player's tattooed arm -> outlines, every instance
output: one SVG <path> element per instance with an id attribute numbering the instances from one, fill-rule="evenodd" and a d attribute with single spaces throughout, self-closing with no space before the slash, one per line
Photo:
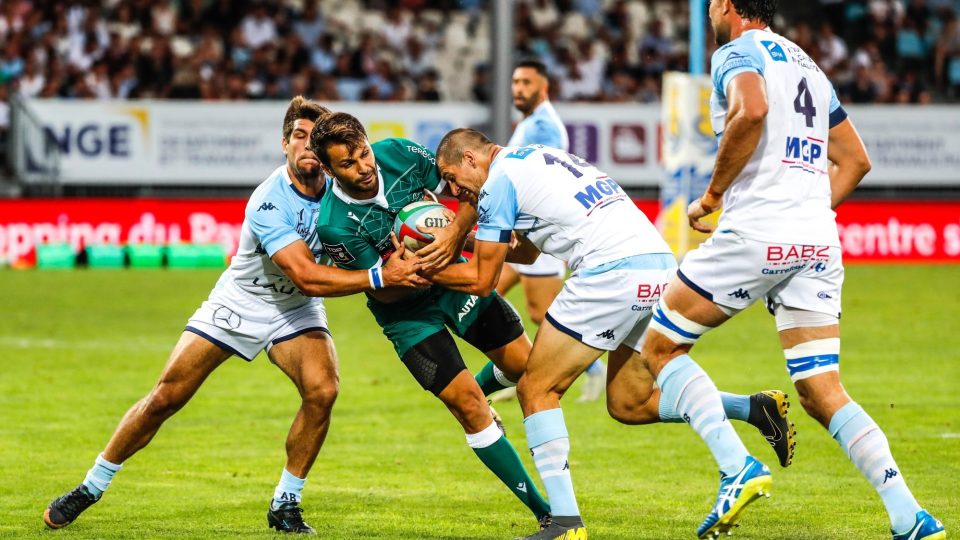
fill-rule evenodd
<path id="1" fill-rule="evenodd" d="M 423 227 L 421 231 L 433 236 L 434 240 L 429 244 L 416 252 L 426 270 L 433 272 L 443 269 L 454 261 L 463 249 L 466 238 L 476 222 L 477 216 L 476 208 L 472 202 L 466 201 L 461 201 L 456 214 L 449 225 L 443 228 Z"/>
<path id="2" fill-rule="evenodd" d="M 864 144 L 851 120 L 847 119 L 830 129 L 828 143 L 829 174 L 831 189 L 831 207 L 835 209 L 852 193 L 859 183 L 872 167 L 870 159 Z"/>

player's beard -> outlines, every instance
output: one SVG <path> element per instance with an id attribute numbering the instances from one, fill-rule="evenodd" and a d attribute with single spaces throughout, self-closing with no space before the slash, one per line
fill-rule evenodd
<path id="1" fill-rule="evenodd" d="M 534 94 L 529 97 L 525 98 L 521 96 L 519 98 L 515 98 L 514 103 L 516 109 L 526 116 L 532 113 L 534 108 L 534 104 L 538 95 Z"/>

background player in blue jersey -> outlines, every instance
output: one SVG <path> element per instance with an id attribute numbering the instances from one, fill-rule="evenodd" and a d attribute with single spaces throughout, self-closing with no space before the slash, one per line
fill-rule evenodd
<path id="1" fill-rule="evenodd" d="M 722 137 L 712 178 L 703 196 L 688 207 L 689 222 L 696 230 L 711 232 L 699 219 L 724 207 L 715 233 L 700 247 L 687 255 L 656 309 L 642 353 L 659 381 L 685 380 L 699 369 L 687 354 L 700 336 L 765 296 L 775 318 L 788 369 L 806 412 L 823 425 L 878 493 L 889 514 L 894 540 L 942 539 L 947 536 L 941 523 L 920 507 L 907 486 L 883 432 L 862 407 L 852 400 L 841 384 L 839 374 L 839 321 L 843 266 L 834 210 L 853 190 L 870 169 L 870 159 L 856 130 L 837 100 L 830 81 L 803 49 L 768 28 L 775 15 L 775 0 L 711 0 L 709 14 L 719 47 L 713 57 L 711 111 L 715 132 Z M 738 518 L 738 507 L 749 502 L 749 483 L 765 473 L 752 466 L 745 448 L 729 451 L 726 465 L 722 465 L 721 501 L 698 531 L 702 538 L 726 532 Z M 674 398 L 689 401 L 699 400 L 692 383 Z"/>
<path id="2" fill-rule="evenodd" d="M 329 110 L 298 96 L 292 100 L 284 116 L 281 145 L 287 163 L 277 169 L 257 188 L 247 203 L 238 251 L 205 302 L 190 319 L 154 388 L 128 411 L 81 484 L 49 505 L 43 519 L 50 528 L 64 528 L 101 497 L 124 462 L 149 443 L 163 423 L 188 402 L 210 373 L 234 354 L 250 361 L 262 350 L 293 381 L 303 401 L 286 439 L 287 459 L 267 514 L 268 525 L 284 532 L 313 533 L 313 529 L 303 521 L 300 501 L 305 479 L 325 438 L 338 388 L 337 359 L 321 296 L 340 296 L 373 289 L 369 271 L 349 271 L 318 264 L 321 248 L 315 226 L 320 203 L 327 186 L 318 158 L 307 147 L 309 134 L 317 118 Z M 398 252 L 380 271 L 384 284 L 419 287 L 430 284 L 415 275 L 421 263 L 402 261 Z"/>
<path id="3" fill-rule="evenodd" d="M 514 106 L 523 116 L 506 146 L 523 146 L 538 144 L 565 151 L 569 151 L 569 140 L 565 126 L 549 100 L 549 77 L 545 64 L 535 60 L 526 60 L 517 64 L 513 72 L 511 88 Z M 562 288 L 566 272 L 565 264 L 551 255 L 541 254 L 532 264 L 508 263 L 504 265 L 496 289 L 502 297 L 518 283 L 522 283 L 526 300 L 526 307 L 532 322 L 539 326 L 543 321 L 548 308 Z M 582 394 L 578 401 L 587 402 L 598 400 L 606 386 L 606 366 L 599 358 L 587 369 Z M 515 386 L 495 394 L 494 401 L 508 400 L 516 396 Z M 486 371 L 493 370 L 492 364 L 488 364 L 477 378 L 483 379 Z"/>

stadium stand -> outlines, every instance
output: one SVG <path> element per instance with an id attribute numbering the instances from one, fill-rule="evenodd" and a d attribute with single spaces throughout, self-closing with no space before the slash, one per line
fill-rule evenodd
<path id="1" fill-rule="evenodd" d="M 26 96 L 102 99 L 153 98 L 222 100 L 285 99 L 298 93 L 330 101 L 488 101 L 489 23 L 483 0 L 320 1 L 174 0 L 89 1 L 7 0 L 0 2 L 0 130 L 9 124 L 8 96 L 12 88 Z M 859 103 L 924 103 L 956 100 L 960 86 L 960 33 L 956 0 L 820 0 L 816 2 L 784 2 L 776 27 L 816 56 L 816 60 L 827 70 L 844 101 Z M 664 70 L 686 70 L 688 1 L 566 0 L 519 0 L 515 16 L 516 56 L 543 58 L 554 74 L 555 101 L 657 102 Z"/>

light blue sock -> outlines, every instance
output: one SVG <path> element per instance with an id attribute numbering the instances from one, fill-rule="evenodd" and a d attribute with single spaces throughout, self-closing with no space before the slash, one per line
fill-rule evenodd
<path id="1" fill-rule="evenodd" d="M 602 360 L 596 359 L 586 370 L 587 375 L 597 375 L 603 372 L 604 366 Z"/>
<path id="2" fill-rule="evenodd" d="M 724 411 L 728 418 L 741 421 L 748 421 L 751 407 L 750 404 L 750 396 L 744 395 L 733 394 L 725 392 L 719 392 L 721 399 Z"/>
<path id="3" fill-rule="evenodd" d="M 92 494 L 98 498 L 107 490 L 115 474 L 122 468 L 122 464 L 115 464 L 108 461 L 101 454 L 96 458 L 94 466 L 88 472 L 82 483 Z"/>
<path id="4" fill-rule="evenodd" d="M 529 445 L 536 467 L 545 487 L 553 516 L 579 516 L 580 514 L 573 487 L 568 458 L 570 447 L 567 429 L 565 425 L 563 414 L 560 407 L 532 414 L 523 421 Z"/>
<path id="5" fill-rule="evenodd" d="M 687 355 L 681 355 L 668 362 L 656 379 L 661 391 L 661 403 L 673 408 L 707 444 L 714 456 L 722 473 L 726 475 L 732 475 L 742 469 L 749 454 L 724 413 L 722 402 L 714 384 L 704 371 Z"/>
<path id="6" fill-rule="evenodd" d="M 748 421 L 750 410 L 750 396 L 737 395 L 724 392 L 720 392 L 723 409 L 728 418 L 733 420 Z M 660 421 L 664 423 L 683 423 L 683 418 L 669 402 L 661 397 L 658 407 L 659 411 Z"/>
<path id="7" fill-rule="evenodd" d="M 305 479 L 298 478 L 284 469 L 279 482 L 275 490 L 272 505 L 276 509 L 282 504 L 292 502 L 299 504 L 302 499 L 302 491 L 306 481 Z"/>
<path id="8" fill-rule="evenodd" d="M 893 531 L 898 534 L 908 531 L 914 524 L 917 512 L 921 509 L 906 484 L 889 448 L 889 444 L 883 432 L 867 413 L 856 403 L 851 401 L 839 409 L 832 417 L 829 424 L 829 432 L 845 451 L 852 462 L 877 491 L 887 509 Z"/>

